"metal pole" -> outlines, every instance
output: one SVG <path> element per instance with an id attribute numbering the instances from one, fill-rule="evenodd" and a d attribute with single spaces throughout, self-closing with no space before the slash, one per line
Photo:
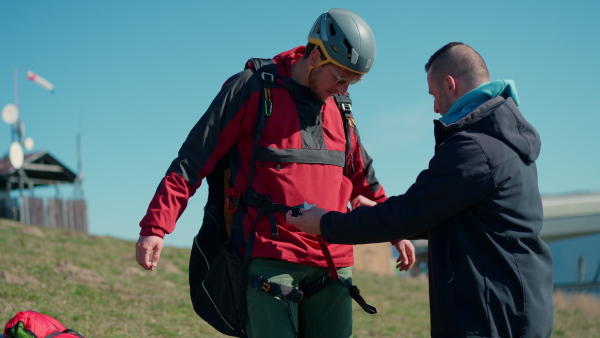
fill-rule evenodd
<path id="1" fill-rule="evenodd" d="M 580 256 L 579 259 L 579 272 L 578 280 L 579 284 L 583 284 L 585 279 L 585 262 L 583 256 Z M 579 290 L 581 293 L 583 289 L 581 288 Z"/>
<path id="2" fill-rule="evenodd" d="M 18 71 L 16 67 L 14 70 L 14 102 L 15 106 L 19 107 L 18 102 Z"/>

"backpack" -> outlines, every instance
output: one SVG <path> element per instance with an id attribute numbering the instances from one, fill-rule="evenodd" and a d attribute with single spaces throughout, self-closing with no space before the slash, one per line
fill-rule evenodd
<path id="1" fill-rule="evenodd" d="M 360 295 L 359 289 L 348 281 L 338 276 L 327 246 L 319 235 L 319 243 L 329 266 L 329 273 L 307 285 L 301 285 L 299 289 L 273 282 L 256 275 L 249 276 L 246 272 L 246 267 L 251 258 L 255 229 L 259 219 L 266 215 L 270 221 L 273 236 L 278 236 L 273 212 L 285 213 L 290 210 L 297 216 L 302 205 L 292 207 L 274 203 L 267 197 L 258 195 L 251 189 L 254 176 L 254 164 L 250 168 L 248 191 L 242 193 L 230 187 L 229 172 L 229 160 L 226 155 L 206 178 L 212 203 L 208 203 L 204 210 L 203 222 L 198 234 L 194 239 L 190 255 L 189 270 L 190 295 L 194 310 L 199 316 L 221 333 L 232 336 L 245 337 L 246 299 L 245 295 L 247 285 L 297 303 L 327 287 L 331 282 L 339 280 L 349 289 L 352 297 L 367 313 L 374 314 L 377 310 L 365 302 Z M 255 163 L 256 148 L 267 119 L 271 112 L 270 89 L 277 85 L 275 81 L 277 70 L 273 60 L 252 58 L 246 64 L 246 69 L 251 68 L 259 79 L 264 89 L 260 101 L 251 163 Z M 343 117 L 346 140 L 346 154 L 351 157 L 350 128 L 354 126 L 349 95 L 333 95 Z M 243 237 L 243 214 L 236 210 L 252 205 L 260 209 L 247 242 Z M 344 166 L 344 175 L 348 176 L 348 167 Z M 243 255 L 237 250 L 241 247 L 245 248 Z"/>
<path id="2" fill-rule="evenodd" d="M 60 338 L 85 338 L 84 336 L 73 330 L 67 328 L 57 320 L 47 315 L 33 311 L 22 311 L 17 313 L 14 317 L 7 322 L 4 331 L 4 338 L 49 338 L 53 337 Z"/>

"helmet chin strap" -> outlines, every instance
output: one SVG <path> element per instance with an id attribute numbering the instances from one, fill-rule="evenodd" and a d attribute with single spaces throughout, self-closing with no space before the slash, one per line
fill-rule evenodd
<path id="1" fill-rule="evenodd" d="M 331 62 L 330 60 L 326 59 L 319 62 L 315 65 L 314 66 L 310 65 L 309 64 L 309 69 L 307 73 L 307 83 L 309 87 L 310 85 L 310 75 L 313 69 L 317 68 L 327 63 Z"/>

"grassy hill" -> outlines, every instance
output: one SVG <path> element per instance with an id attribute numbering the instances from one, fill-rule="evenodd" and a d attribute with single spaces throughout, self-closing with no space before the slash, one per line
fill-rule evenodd
<path id="1" fill-rule="evenodd" d="M 27 226 L 0 219 L 0 334 L 6 322 L 19 311 L 32 310 L 47 314 L 88 337 L 223 337 L 195 315 L 189 300 L 187 280 L 189 249 L 164 248 L 158 270 L 151 272 L 141 269 L 135 261 L 134 242 L 64 230 Z M 386 276 L 370 276 L 357 270 L 355 280 L 367 302 L 377 307 L 379 314 L 368 315 L 355 305 L 354 337 L 429 337 L 429 313 L 426 281 L 409 278 Z M 572 297 L 557 293 L 555 298 L 556 308 L 554 337 L 600 337 L 600 303 L 593 297 Z"/>

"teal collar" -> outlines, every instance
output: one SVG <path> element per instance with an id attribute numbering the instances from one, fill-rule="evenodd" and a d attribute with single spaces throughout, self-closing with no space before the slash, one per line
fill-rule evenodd
<path id="1" fill-rule="evenodd" d="M 519 103 L 516 87 L 513 80 L 496 80 L 498 81 L 487 82 L 480 85 L 474 89 L 460 97 L 451 107 L 448 112 L 439 119 L 442 122 L 447 125 L 454 123 L 470 113 L 482 104 L 492 98 L 500 95 L 506 98 L 512 97 L 518 107 Z"/>

